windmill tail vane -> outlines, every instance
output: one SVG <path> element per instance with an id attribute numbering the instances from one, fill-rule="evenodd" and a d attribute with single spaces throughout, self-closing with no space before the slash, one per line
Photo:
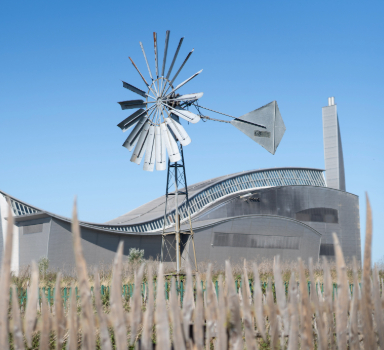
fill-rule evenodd
<path id="1" fill-rule="evenodd" d="M 144 164 L 143 169 L 147 171 L 160 170 L 166 170 L 166 152 L 170 161 L 176 162 L 182 159 L 178 145 L 186 146 L 191 143 L 191 139 L 183 126 L 182 121 L 194 124 L 202 120 L 208 120 L 229 123 L 273 154 L 280 142 L 286 129 L 277 105 L 276 100 L 239 118 L 201 106 L 198 101 L 203 96 L 203 92 L 180 94 L 179 90 L 202 72 L 202 69 L 174 87 L 174 83 L 185 65 L 193 53 L 194 49 L 190 51 L 176 72 L 174 74 L 174 69 L 184 38 L 180 39 L 167 73 L 166 68 L 170 31 L 166 31 L 163 60 L 159 71 L 158 40 L 157 33 L 153 33 L 155 62 L 155 76 L 152 73 L 143 44 L 139 42 L 146 64 L 150 78 L 148 82 L 131 57 L 129 59 L 140 76 L 146 87 L 145 91 L 123 81 L 123 87 L 140 96 L 140 99 L 118 102 L 122 110 L 135 109 L 137 110 L 117 125 L 124 132 L 132 127 L 132 130 L 123 144 L 128 150 L 133 151 L 130 161 L 139 165 L 144 157 Z M 232 118 L 230 121 L 208 117 L 200 113 L 200 108 Z M 196 114 L 187 109 L 192 106 L 196 108 Z"/>

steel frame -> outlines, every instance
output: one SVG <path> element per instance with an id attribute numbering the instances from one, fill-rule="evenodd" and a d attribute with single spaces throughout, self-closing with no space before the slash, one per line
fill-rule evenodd
<path id="1" fill-rule="evenodd" d="M 198 270 L 197 265 L 194 241 L 194 235 L 189 207 L 189 200 L 184 158 L 182 145 L 178 143 L 179 150 L 181 155 L 181 160 L 177 162 L 172 162 L 168 159 L 167 176 L 165 208 L 162 235 L 161 262 L 164 261 L 165 250 L 176 249 L 176 274 L 179 275 L 182 267 L 182 259 L 186 260 L 189 256 L 189 243 L 192 242 L 193 255 L 195 268 L 196 272 Z M 185 196 L 183 200 L 186 204 L 188 214 L 189 230 L 180 230 L 180 216 L 178 213 L 180 195 Z M 170 196 L 174 196 L 175 200 L 175 230 L 166 232 L 168 205 L 169 205 L 168 201 Z M 190 235 L 184 245 L 184 258 L 181 256 L 181 235 Z M 174 235 L 174 239 L 170 244 L 166 241 L 165 236 Z M 172 187 L 174 187 L 174 192 L 170 191 Z M 173 248 L 173 243 L 175 242 L 176 248 Z"/>

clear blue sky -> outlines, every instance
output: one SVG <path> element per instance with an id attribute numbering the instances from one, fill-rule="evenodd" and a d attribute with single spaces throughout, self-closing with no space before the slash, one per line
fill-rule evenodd
<path id="1" fill-rule="evenodd" d="M 152 31 L 158 31 L 161 54 L 166 30 L 171 30 L 169 53 L 173 53 L 180 37 L 185 37 L 180 56 L 184 57 L 194 47 L 195 51 L 180 76 L 179 82 L 203 68 L 203 73 L 189 84 L 184 93 L 204 91 L 201 104 L 237 117 L 276 99 L 288 129 L 274 157 L 230 125 L 208 122 L 189 126 L 187 130 L 193 142 L 185 148 L 187 175 L 190 184 L 217 176 L 250 169 L 280 166 L 324 167 L 321 108 L 326 105 L 328 96 L 335 96 L 338 106 L 345 160 L 347 191 L 358 195 L 360 199 L 362 238 L 364 243 L 365 215 L 365 190 L 369 193 L 373 207 L 374 227 L 373 253 L 375 262 L 384 256 L 383 122 L 384 3 L 380 1 L 320 1 L 191 1 L 48 1 L 0 2 L 0 189 L 31 204 L 69 218 L 74 196 L 78 195 L 80 219 L 93 222 L 105 222 L 163 194 L 165 189 L 166 172 L 148 173 L 129 161 L 131 154 L 121 146 L 126 137 L 116 125 L 128 115 L 116 102 L 137 97 L 122 87 L 121 80 L 145 88 L 127 57 L 132 56 L 142 71 L 146 71 L 139 43 L 143 42 L 150 60 L 153 64 Z"/>

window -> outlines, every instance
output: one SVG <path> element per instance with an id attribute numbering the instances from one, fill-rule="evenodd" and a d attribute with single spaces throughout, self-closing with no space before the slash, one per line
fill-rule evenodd
<path id="1" fill-rule="evenodd" d="M 39 212 L 35 209 L 32 209 L 34 208 L 22 204 L 12 199 L 11 200 L 11 204 L 13 211 L 14 215 L 22 216 L 24 215 L 36 213 Z"/>
<path id="2" fill-rule="evenodd" d="M 264 235 L 250 234 L 226 233 L 214 232 L 213 246 L 222 247 L 236 247 L 249 248 L 282 249 L 299 249 L 299 237 L 291 236 Z"/>
<path id="3" fill-rule="evenodd" d="M 33 225 L 23 226 L 23 234 L 28 234 L 41 233 L 43 230 L 43 224 L 37 224 Z"/>
<path id="4" fill-rule="evenodd" d="M 332 244 L 321 244 L 320 247 L 320 254 L 318 255 L 327 256 L 333 256 L 335 255 L 334 250 L 334 245 Z"/>
<path id="5" fill-rule="evenodd" d="M 338 212 L 336 209 L 319 207 L 320 208 L 312 208 L 303 210 L 296 213 L 296 219 L 300 221 L 317 222 L 334 223 L 338 223 Z"/>
<path id="6" fill-rule="evenodd" d="M 214 234 L 214 238 L 213 245 L 216 246 L 230 246 L 230 244 L 231 234 L 223 233 L 216 233 Z"/>

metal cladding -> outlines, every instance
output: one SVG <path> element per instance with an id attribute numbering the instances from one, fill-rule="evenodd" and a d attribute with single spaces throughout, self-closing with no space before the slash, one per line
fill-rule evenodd
<path id="1" fill-rule="evenodd" d="M 233 120 L 230 123 L 253 140 L 258 143 L 268 151 L 273 154 L 275 154 L 277 148 L 281 141 L 286 129 L 284 122 L 282 118 L 276 101 L 275 101 Z M 265 126 L 265 128 L 254 125 L 259 124 Z"/>
<path id="2" fill-rule="evenodd" d="M 249 261 L 256 261 L 271 260 L 274 256 L 279 255 L 281 259 L 286 262 L 296 262 L 299 255 L 306 262 L 310 257 L 316 262 L 319 257 L 319 253 L 322 235 L 317 231 L 313 229 L 306 224 L 293 219 L 271 215 L 250 215 L 248 216 L 237 216 L 230 219 L 222 219 L 213 221 L 204 225 L 201 229 L 197 227 L 194 229 L 195 235 L 195 243 L 197 258 L 198 261 L 209 261 L 213 262 L 219 266 L 224 266 L 225 260 L 231 259 L 231 262 L 238 263 L 245 259 Z"/>
<path id="3" fill-rule="evenodd" d="M 293 223 L 297 221 L 309 227 L 318 233 L 319 246 L 320 250 L 313 259 L 317 260 L 319 256 L 334 257 L 332 250 L 333 242 L 332 234 L 336 233 L 341 243 L 344 254 L 347 260 L 351 260 L 355 256 L 357 260 L 361 261 L 361 248 L 359 222 L 359 203 L 357 195 L 320 186 L 279 186 L 248 191 L 245 195 L 235 195 L 219 200 L 213 205 L 200 212 L 197 224 L 228 220 L 226 229 L 220 227 L 213 230 L 203 238 L 198 231 L 195 237 L 196 251 L 198 255 L 198 259 L 202 259 L 201 246 L 207 243 L 207 239 L 214 240 L 215 232 L 224 232 L 238 237 L 238 241 L 233 241 L 234 248 L 240 245 L 238 242 L 243 234 L 255 235 L 290 236 L 297 236 L 287 232 L 299 230 L 299 226 Z M 230 254 L 232 259 L 242 257 L 249 259 L 253 253 L 255 259 L 256 253 L 251 244 L 251 236 L 247 248 L 237 252 L 229 252 L 221 248 L 214 252 L 215 256 Z M 274 244 L 267 241 L 264 252 L 260 254 L 265 257 L 273 257 L 272 247 L 276 254 L 284 255 L 292 242 L 287 242 L 278 249 Z M 261 216 L 268 216 L 269 227 L 265 227 L 260 220 Z M 213 257 L 211 250 L 207 259 L 219 262 L 217 257 Z M 235 217 L 242 218 L 241 224 L 233 222 Z M 288 250 L 298 256 L 303 256 L 301 252 Z M 294 221 L 284 221 L 283 218 L 289 218 Z M 253 215 L 257 215 L 256 220 L 250 219 Z M 299 250 L 303 247 L 300 240 Z M 255 248 L 261 248 L 259 243 Z M 282 238 L 275 237 L 277 241 Z"/>
<path id="4" fill-rule="evenodd" d="M 329 106 L 324 107 L 322 108 L 323 128 L 324 152 L 327 186 L 333 188 L 345 191 L 346 187 L 343 154 L 338 115 L 337 110 L 337 106 L 334 102 L 334 97 L 330 97 L 328 100 Z"/>

